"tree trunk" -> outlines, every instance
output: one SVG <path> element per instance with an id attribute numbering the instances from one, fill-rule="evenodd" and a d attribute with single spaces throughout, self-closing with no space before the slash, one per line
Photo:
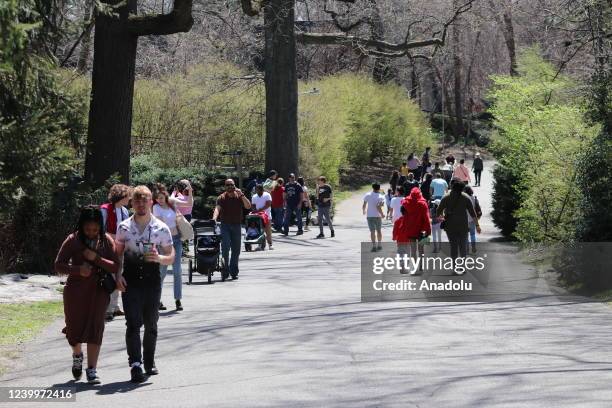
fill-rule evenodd
<path id="1" fill-rule="evenodd" d="M 85 178 L 95 186 L 101 186 L 112 175 L 117 172 L 123 182 L 129 183 L 130 146 L 136 51 L 138 37 L 128 32 L 126 21 L 128 12 L 136 13 L 136 0 L 127 0 L 127 5 L 118 9 L 119 18 L 113 18 L 99 13 L 96 17 L 96 28 L 94 38 L 94 52 L 91 96 Z"/>
<path id="2" fill-rule="evenodd" d="M 516 49 L 514 31 L 511 7 L 510 4 L 506 9 L 503 15 L 504 27 L 504 35 L 510 61 L 510 74 L 514 76 L 518 75 L 517 70 L 516 53 Z"/>
<path id="3" fill-rule="evenodd" d="M 410 73 L 411 82 L 411 86 L 409 94 L 411 99 L 414 101 L 417 100 L 418 94 L 418 80 L 416 72 L 416 66 L 414 62 L 415 61 L 413 61 Z M 419 107 L 420 105 L 420 99 L 419 101 Z"/>
<path id="4" fill-rule="evenodd" d="M 371 39 L 377 41 L 385 41 L 385 31 L 379 8 L 376 0 L 370 0 L 371 9 L 370 24 Z M 383 84 L 388 82 L 395 78 L 390 65 L 390 58 L 380 57 L 375 57 L 373 71 L 372 75 L 375 82 Z M 378 49 L 379 51 L 383 51 L 382 49 Z"/>
<path id="5" fill-rule="evenodd" d="M 296 66 L 296 48 L 294 32 L 294 8 L 295 0 L 269 0 L 265 3 L 264 10 L 265 40 L 265 77 L 266 99 L 266 153 L 265 165 L 266 171 L 274 169 L 285 178 L 290 172 L 298 174 L 298 133 L 297 118 L 298 96 Z"/>
<path id="6" fill-rule="evenodd" d="M 459 17 L 454 23 L 452 33 L 453 31 L 453 55 L 454 93 L 455 121 L 454 131 L 455 141 L 458 141 L 465 133 L 463 122 L 463 103 L 462 82 L 461 78 L 462 70 L 462 63 L 460 55 L 460 40 Z M 457 8 L 457 3 L 453 6 Z"/>
<path id="7" fill-rule="evenodd" d="M 506 0 L 501 6 L 504 10 L 502 16 L 497 10 L 499 6 L 492 0 L 489 0 L 489 4 L 491 8 L 491 11 L 500 27 L 502 27 L 502 32 L 508 53 L 510 63 L 509 72 L 511 76 L 517 76 L 516 48 L 514 31 L 512 13 L 512 4 Z"/>

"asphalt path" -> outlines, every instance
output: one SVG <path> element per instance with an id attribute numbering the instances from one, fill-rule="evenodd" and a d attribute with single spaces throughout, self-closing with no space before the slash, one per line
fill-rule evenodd
<path id="1" fill-rule="evenodd" d="M 534 280 L 536 289 L 528 296 L 501 302 L 456 303 L 424 302 L 386 302 L 366 303 L 360 302 L 360 242 L 370 237 L 361 210 L 362 194 L 356 194 L 337 206 L 336 238 L 316 239 L 316 227 L 301 236 L 275 237 L 274 251 L 242 253 L 240 280 L 206 285 L 204 277 L 196 276 L 195 284 L 183 286 L 184 312 L 165 311 L 160 318 L 156 361 L 161 374 L 138 386 L 130 383 L 124 340 L 124 319 L 117 319 L 107 325 L 98 370 L 103 384 L 96 387 L 77 382 L 77 403 L 53 403 L 52 407 L 61 407 L 279 407 L 612 407 L 610 309 L 606 304 L 588 302 L 581 298 L 561 296 L 531 266 L 524 264 L 511 247 L 497 254 L 496 269 L 501 279 Z M 72 386 L 70 348 L 60 333 L 63 321 L 54 322 L 35 340 L 29 343 L 13 369 L 0 378 L 0 387 L 26 387 Z M 482 241 L 494 240 L 499 236 L 488 214 L 490 210 L 491 176 L 487 169 L 476 193 L 484 209 Z M 164 304 L 172 305 L 172 275 L 167 277 L 163 295 Z M 390 225 L 385 222 L 384 237 L 390 241 Z"/>

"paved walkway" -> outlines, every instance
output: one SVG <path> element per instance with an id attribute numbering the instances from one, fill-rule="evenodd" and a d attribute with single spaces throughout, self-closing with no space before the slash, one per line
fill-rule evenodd
<path id="1" fill-rule="evenodd" d="M 162 374 L 141 385 L 130 385 L 124 342 L 124 322 L 120 319 L 107 325 L 99 368 L 104 385 L 96 387 L 78 384 L 78 403 L 65 406 L 110 407 L 324 407 L 612 407 L 612 351 L 609 331 L 610 309 L 607 305 L 557 297 L 545 288 L 540 295 L 526 300 L 495 303 L 360 303 L 360 241 L 368 237 L 359 195 L 343 202 L 338 208 L 337 239 L 315 240 L 316 230 L 299 237 L 277 238 L 274 251 L 243 254 L 240 281 L 184 287 L 184 313 L 166 312 L 160 319 L 157 362 Z M 0 386 L 45 386 L 70 384 L 70 349 L 59 332 L 63 322 L 57 321 L 29 346 L 15 369 L 0 379 Z M 500 274 L 537 278 L 534 271 L 510 254 L 500 254 Z M 477 194 L 488 214 L 491 177 L 487 171 Z M 486 215 L 482 225 L 488 232 L 483 239 L 495 238 L 494 228 Z M 171 280 L 169 276 L 162 298 L 171 305 Z"/>

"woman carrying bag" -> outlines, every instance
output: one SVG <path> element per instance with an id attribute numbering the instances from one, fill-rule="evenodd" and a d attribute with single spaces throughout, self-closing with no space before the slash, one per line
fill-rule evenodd
<path id="1" fill-rule="evenodd" d="M 66 325 L 64 332 L 73 352 L 72 374 L 75 380 L 81 379 L 83 359 L 82 343 L 87 343 L 87 363 L 86 376 L 89 384 L 101 384 L 97 372 L 97 362 L 103 338 L 105 315 L 110 298 L 110 293 L 116 288 L 115 275 L 119 269 L 119 262 L 115 253 L 114 242 L 109 234 L 104 233 L 103 223 L 101 211 L 95 207 L 85 207 L 81 211 L 77 226 L 74 232 L 68 236 L 62 245 L 56 258 L 54 266 L 56 273 L 68 276 L 63 294 L 65 321 Z"/>

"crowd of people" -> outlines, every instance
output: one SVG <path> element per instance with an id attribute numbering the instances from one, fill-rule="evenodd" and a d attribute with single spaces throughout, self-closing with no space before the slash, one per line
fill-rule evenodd
<path id="1" fill-rule="evenodd" d="M 482 214 L 479 202 L 472 187 L 472 174 L 462 158 L 457 162 L 452 154 L 448 154 L 442 167 L 439 162 L 431 163 L 429 146 L 419 160 L 412 152 L 398 170 L 394 170 L 389 181 L 390 187 L 385 194 L 378 183 L 372 184 L 372 190 L 364 196 L 362 209 L 370 231 L 371 251 L 375 252 L 382 249 L 382 219 L 392 220 L 393 224 L 392 239 L 397 242 L 398 253 L 408 253 L 412 256 L 418 256 L 423 254 L 425 242 L 432 241 L 434 254 L 440 251 L 442 239 L 442 229 L 446 232 L 452 258 L 465 257 L 468 251 L 468 244 L 471 244 L 471 251 L 476 253 L 476 233 L 480 233 L 479 220 Z M 474 187 L 480 186 L 481 176 L 484 166 L 480 154 L 476 152 L 471 169 L 474 175 Z"/>
<path id="2" fill-rule="evenodd" d="M 82 377 L 84 359 L 83 344 L 87 346 L 87 367 L 85 371 L 88 383 L 99 384 L 97 364 L 106 321 L 125 314 L 126 326 L 125 339 L 132 382 L 144 382 L 148 376 L 158 374 L 155 357 L 159 311 L 167 309 L 161 300 L 163 284 L 169 267 L 172 267 L 175 306 L 177 311 L 183 311 L 181 258 L 189 238 L 184 232 L 186 222 L 190 233 L 194 196 L 189 180 L 178 180 L 171 192 L 162 184 L 131 187 L 121 184 L 112 185 L 106 203 L 83 208 L 74 231 L 63 242 L 55 262 L 55 272 L 68 276 L 64 291 L 65 334 L 72 351 L 72 373 L 76 381 Z M 384 195 L 379 184 L 374 183 L 371 191 L 364 196 L 362 209 L 367 218 L 373 252 L 382 249 L 382 220 L 393 220 L 393 237 L 399 253 L 423 254 L 423 243 L 432 237 L 435 252 L 440 251 L 441 231 L 445 230 L 450 244 L 452 258 L 467 256 L 468 238 L 472 244 L 472 251 L 476 251 L 476 232 L 480 232 L 479 219 L 482 212 L 471 185 L 472 176 L 463 159 L 458 164 L 450 154 L 442 167 L 430 161 L 430 148 L 427 148 L 420 161 L 413 152 L 391 177 L 389 190 Z M 304 179 L 288 173 L 286 182 L 272 169 L 265 181 L 255 180 L 245 194 L 230 177 L 224 181 L 224 192 L 217 197 L 212 219 L 218 224 L 221 237 L 221 253 L 228 276 L 238 279 L 244 220 L 246 212 L 261 218 L 268 249 L 273 249 L 273 231 L 288 237 L 290 224 L 296 224 L 298 236 L 309 230 L 313 207 L 317 209 L 318 239 L 325 238 L 324 225 L 328 226 L 331 238 L 335 236 L 331 213 L 334 192 L 324 176 L 318 177 L 314 195 L 310 195 Z M 480 177 L 483 167 L 482 160 L 477 153 L 472 166 L 476 186 L 480 186 Z M 254 224 L 248 224 L 245 239 L 258 233 Z M 119 306 L 119 293 L 122 300 L 123 312 Z"/>
<path id="3" fill-rule="evenodd" d="M 131 381 L 137 383 L 145 381 L 147 376 L 159 374 L 155 361 L 159 310 L 168 310 L 161 300 L 163 284 L 169 267 L 172 267 L 175 306 L 177 311 L 183 311 L 181 257 L 188 244 L 180 226 L 191 221 L 194 202 L 193 188 L 188 180 L 179 180 L 170 193 L 164 184 L 130 187 L 123 184 L 112 185 L 106 202 L 98 206 L 88 206 L 82 209 L 75 229 L 63 242 L 55 261 L 55 272 L 67 276 L 63 295 L 64 301 L 65 327 L 63 331 L 72 350 L 72 373 L 76 381 L 82 377 L 84 360 L 83 345 L 87 344 L 87 359 L 86 378 L 88 383 L 97 385 L 101 382 L 97 372 L 97 363 L 106 322 L 124 314 L 126 322 L 126 333 L 125 337 Z M 291 222 L 296 222 L 298 236 L 309 230 L 312 209 L 315 203 L 318 211 L 319 238 L 324 238 L 324 225 L 329 226 L 331 237 L 335 235 L 330 213 L 333 199 L 332 189 L 324 176 L 318 178 L 313 203 L 303 178 L 290 173 L 286 184 L 273 169 L 264 183 L 255 182 L 249 199 L 230 177 L 224 181 L 224 192 L 217 197 L 212 219 L 218 223 L 221 236 L 221 253 L 227 273 L 234 279 L 238 279 L 240 254 L 243 234 L 242 229 L 245 212 L 258 215 L 263 221 L 268 248 L 272 249 L 272 229 L 287 236 Z M 119 305 L 119 293 L 122 299 L 123 311 Z M 144 327 L 142 339 L 140 331 Z"/>

